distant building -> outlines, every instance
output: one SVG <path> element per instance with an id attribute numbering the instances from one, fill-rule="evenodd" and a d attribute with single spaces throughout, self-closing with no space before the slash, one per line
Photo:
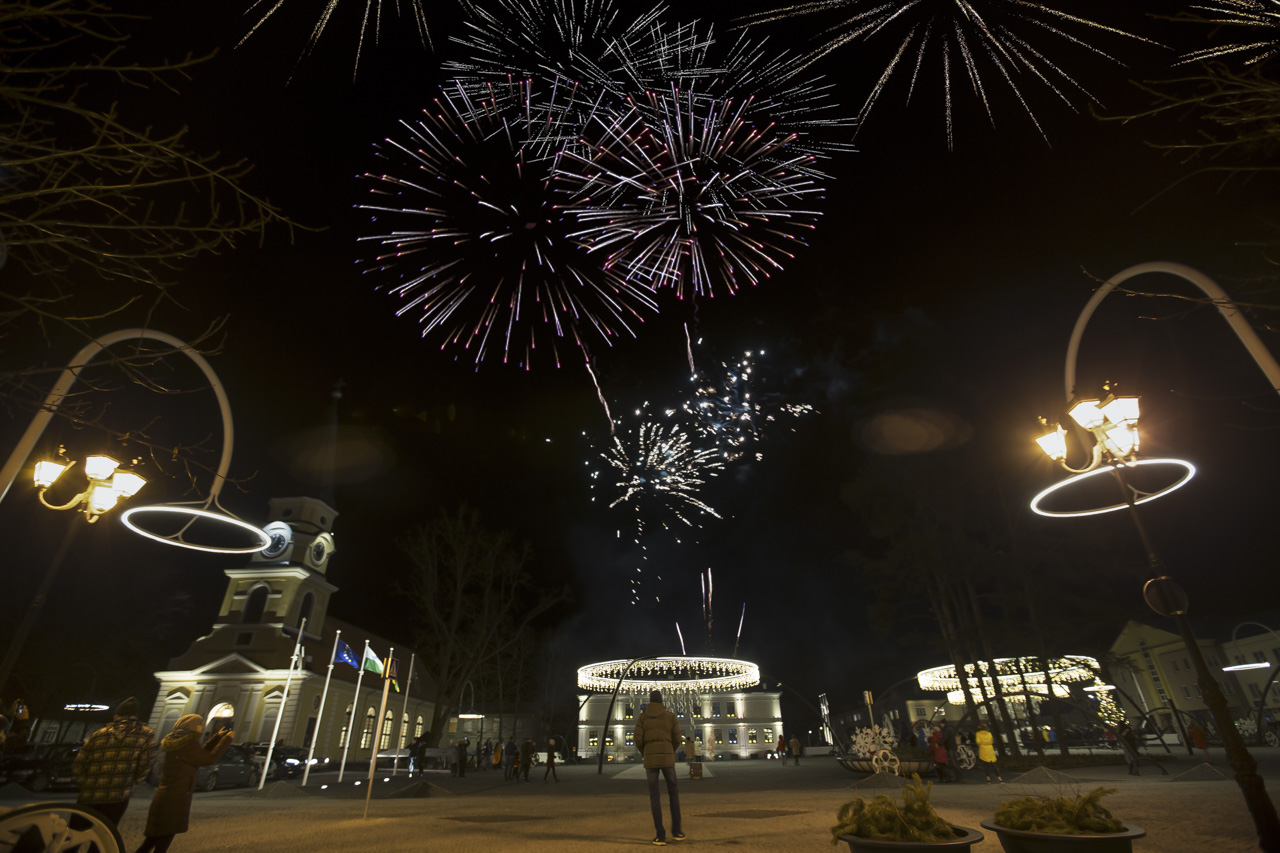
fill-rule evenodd
<path id="1" fill-rule="evenodd" d="M 721 758 L 739 759 L 762 758 L 775 749 L 778 738 L 783 734 L 779 692 L 750 689 L 741 691 L 703 694 L 687 704 L 680 703 L 668 708 L 674 712 L 686 736 L 700 736 L 706 752 Z M 612 694 L 579 695 L 580 705 L 577 744 L 578 756 L 597 757 L 603 742 L 608 760 L 639 760 L 639 752 L 633 744 L 633 732 L 639 715 L 647 705 L 647 693 L 633 697 L 620 693 L 610 719 L 605 719 Z"/>
<path id="2" fill-rule="evenodd" d="M 322 500 L 305 497 L 271 499 L 267 532 L 273 536 L 271 544 L 251 557 L 246 567 L 226 570 L 228 581 L 220 611 L 208 634 L 197 639 L 185 653 L 172 660 L 168 670 L 155 673 L 160 688 L 148 723 L 161 735 L 170 731 L 177 718 L 190 713 L 230 718 L 239 742 L 268 742 L 274 736 L 286 745 L 309 747 L 314 738 L 316 758 L 338 760 L 352 730 L 348 761 L 368 760 L 373 750 L 383 678 L 342 662 L 334 663 L 322 716 L 320 705 L 337 633 L 359 661 L 367 641 L 374 656 L 384 659 L 394 645 L 401 693 L 391 690 L 378 750 L 398 749 L 426 731 L 434 706 L 435 687 L 418 669 L 410 679 L 409 670 L 413 650 L 382 636 L 328 616 L 329 600 L 339 590 L 326 577 L 327 564 L 335 549 L 332 531 L 337 512 Z M 304 620 L 302 671 L 295 670 L 285 700 L 285 685 L 300 626 Z"/>

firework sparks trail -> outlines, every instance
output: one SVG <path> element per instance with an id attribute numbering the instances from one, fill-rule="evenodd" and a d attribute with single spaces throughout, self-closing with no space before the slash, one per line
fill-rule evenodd
<path id="1" fill-rule="evenodd" d="M 649 521 L 656 518 L 663 529 L 670 530 L 667 519 L 677 519 L 689 528 L 700 527 L 696 520 L 703 516 L 723 518 L 716 510 L 699 497 L 698 490 L 724 468 L 717 450 L 696 448 L 688 434 L 678 426 L 665 423 L 648 416 L 647 404 L 635 413 L 640 420 L 637 427 L 613 435 L 608 449 L 599 453 L 599 458 L 607 463 L 606 474 L 612 469 L 612 476 L 602 476 L 602 470 L 591 470 L 592 489 L 611 487 L 617 496 L 608 504 L 611 509 L 626 502 L 633 510 L 632 541 L 640 549 L 641 561 L 630 581 L 632 604 L 640 600 L 643 566 L 647 561 L 647 549 L 643 540 L 648 530 Z M 616 533 L 620 539 L 624 525 L 620 525 Z"/>
<path id="2" fill-rule="evenodd" d="M 685 644 L 680 627 L 678 621 L 675 624 L 680 644 L 682 656 L 687 654 Z"/>
<path id="3" fill-rule="evenodd" d="M 713 613 L 713 584 L 712 571 L 709 567 L 704 575 L 700 575 L 703 592 L 703 617 L 705 625 L 707 640 L 707 650 L 709 654 L 714 652 L 712 631 L 714 618 Z"/>
<path id="4" fill-rule="evenodd" d="M 696 432 L 719 447 L 726 461 L 738 460 L 747 452 L 747 448 L 761 439 L 765 426 L 776 421 L 782 415 L 797 417 L 817 411 L 811 405 L 780 402 L 778 393 L 753 393 L 752 381 L 756 371 L 754 353 L 749 351 L 735 364 L 720 363 L 721 371 L 717 376 L 693 374 L 694 396 L 683 404 L 683 409 L 691 418 Z M 754 454 L 757 461 L 763 457 L 758 451 Z"/>
<path id="5" fill-rule="evenodd" d="M 1063 12 L 1043 3 L 1026 0 L 827 0 L 786 6 L 740 19 L 746 24 L 762 24 L 841 8 L 847 17 L 825 30 L 827 40 L 805 56 L 802 68 L 846 45 L 885 38 L 896 45 L 891 58 L 868 96 L 858 117 L 861 125 L 895 73 L 912 53 L 916 54 L 907 95 L 909 101 L 922 68 L 940 53 L 948 149 L 954 145 L 952 112 L 955 105 L 951 83 L 953 65 L 962 68 L 977 99 L 994 125 L 987 83 L 990 73 L 1003 82 L 1047 142 L 1047 136 L 1019 82 L 1037 83 L 1074 110 L 1070 93 L 1096 103 L 1096 99 L 1077 78 L 1035 46 L 1027 36 L 1048 38 L 1121 66 L 1120 60 L 1072 32 L 1077 29 L 1084 35 L 1105 35 L 1152 44 L 1156 43 L 1108 25 Z"/>
<path id="6" fill-rule="evenodd" d="M 744 602 L 742 607 L 742 611 L 734 646 L 732 657 L 736 658 L 738 654 L 738 650 L 740 642 L 745 616 L 746 603 Z"/>
<path id="7" fill-rule="evenodd" d="M 1186 53 L 1176 65 L 1224 57 L 1244 57 L 1244 64 L 1249 65 L 1257 64 L 1275 56 L 1280 49 L 1280 0 L 1218 0 L 1214 3 L 1201 5 L 1192 4 L 1190 8 L 1203 14 L 1204 18 L 1193 18 L 1195 22 L 1208 24 L 1218 27 L 1243 27 L 1267 32 L 1267 37 L 1252 41 L 1237 42 L 1200 49 Z"/>
<path id="8" fill-rule="evenodd" d="M 373 40 L 377 42 L 382 20 L 383 0 L 365 0 L 365 8 L 362 15 L 353 70 L 353 80 L 357 72 L 371 20 L 373 24 Z M 246 11 L 246 15 L 263 7 L 267 7 L 238 43 L 237 47 L 243 46 L 285 4 L 286 0 L 274 0 L 268 7 L 268 0 L 254 0 Z M 312 52 L 326 29 L 340 0 L 325 0 L 321 13 L 299 58 L 299 62 Z M 422 0 L 404 0 L 413 15 L 419 39 L 425 48 L 432 45 Z M 397 15 L 400 10 L 400 0 L 393 0 Z"/>
<path id="9" fill-rule="evenodd" d="M 649 290 L 597 265 L 571 233 L 575 225 L 562 216 L 561 197 L 551 178 L 552 160 L 535 154 L 543 138 L 563 134 L 556 100 L 536 100 L 527 81 L 480 101 L 459 87 L 445 90 L 417 122 L 401 121 L 402 134 L 375 147 L 387 171 L 365 174 L 370 200 L 357 206 L 369 214 L 377 232 L 358 239 L 378 249 L 364 271 L 392 283 L 381 285 L 401 300 L 396 315 L 417 312 L 424 336 L 439 333 L 442 348 L 455 344 L 473 352 L 477 366 L 492 351 L 500 351 L 502 362 L 514 361 L 528 369 L 536 351 L 560 364 L 558 341 L 566 340 L 585 350 L 584 332 L 593 331 L 607 344 L 623 333 L 635 337 L 631 324 L 642 320 L 641 310 L 657 310 Z"/>
<path id="10" fill-rule="evenodd" d="M 743 106 L 732 101 L 704 101 L 674 89 L 647 93 L 647 109 L 631 108 L 610 119 L 596 115 L 589 131 L 590 157 L 569 149 L 558 161 L 556 177 L 589 203 L 576 204 L 570 209 L 579 226 L 572 236 L 606 256 L 604 267 L 653 288 L 672 287 L 680 299 L 695 295 L 715 296 L 718 290 L 733 293 L 745 283 L 753 285 L 771 276 L 803 241 L 820 212 L 794 206 L 822 195 L 823 188 L 812 172 L 813 155 L 791 149 L 796 137 L 771 126 L 757 129 L 742 119 Z M 663 118 L 657 126 L 646 118 L 657 115 Z"/>

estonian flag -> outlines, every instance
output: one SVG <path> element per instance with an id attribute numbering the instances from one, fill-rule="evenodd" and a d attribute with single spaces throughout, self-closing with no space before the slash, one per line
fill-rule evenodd
<path id="1" fill-rule="evenodd" d="M 343 662 L 359 670 L 360 668 L 360 661 L 354 651 L 346 642 L 339 639 L 337 643 L 337 648 L 335 656 L 335 662 Z"/>
<path id="2" fill-rule="evenodd" d="M 370 648 L 366 646 L 361 669 L 381 675 L 383 674 L 383 666 L 378 657 L 374 654 Z"/>

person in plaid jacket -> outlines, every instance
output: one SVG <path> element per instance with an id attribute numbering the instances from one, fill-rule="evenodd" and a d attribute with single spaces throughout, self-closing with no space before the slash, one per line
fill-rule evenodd
<path id="1" fill-rule="evenodd" d="M 146 776 L 155 759 L 156 747 L 154 731 L 137 719 L 138 703 L 130 696 L 115 709 L 113 722 L 93 733 L 77 753 L 73 767 L 79 789 L 77 803 L 97 810 L 113 824 L 117 824 L 125 812 L 135 785 Z"/>

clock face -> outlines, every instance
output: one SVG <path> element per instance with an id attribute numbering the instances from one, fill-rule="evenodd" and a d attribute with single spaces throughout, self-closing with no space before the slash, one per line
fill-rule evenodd
<path id="1" fill-rule="evenodd" d="M 326 559 L 335 551 L 333 541 L 329 533 L 320 533 L 306 549 L 306 561 L 311 567 L 319 569 L 324 567 Z"/>
<path id="2" fill-rule="evenodd" d="M 269 543 L 260 553 L 267 558 L 274 558 L 284 554 L 291 542 L 292 530 L 287 524 L 278 521 L 269 523 L 263 529 L 270 539 Z"/>
<path id="3" fill-rule="evenodd" d="M 323 561 L 327 553 L 327 548 L 325 544 L 322 540 L 318 540 L 311 545 L 311 552 L 312 560 L 318 563 Z"/>

